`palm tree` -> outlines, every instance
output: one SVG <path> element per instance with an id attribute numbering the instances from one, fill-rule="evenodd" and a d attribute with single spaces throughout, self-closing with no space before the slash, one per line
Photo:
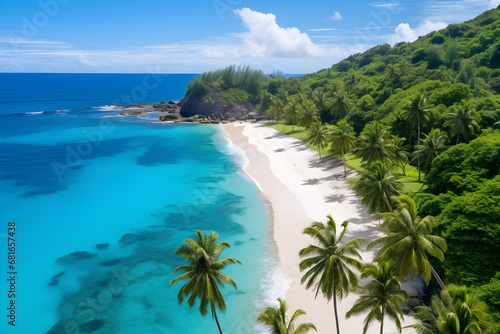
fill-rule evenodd
<path id="1" fill-rule="evenodd" d="M 372 164 L 364 174 L 355 182 L 354 189 L 357 191 L 363 196 L 362 203 L 368 206 L 369 211 L 372 213 L 382 213 L 392 211 L 394 206 L 394 196 L 398 195 L 402 185 L 386 166 L 386 165 L 379 161 Z"/>
<path id="2" fill-rule="evenodd" d="M 214 232 L 202 234 L 199 230 L 195 230 L 198 238 L 197 240 L 189 238 L 185 239 L 184 244 L 176 248 L 174 253 L 189 261 L 189 265 L 181 265 L 172 272 L 185 271 L 185 273 L 171 280 L 168 284 L 173 284 L 182 280 L 188 280 L 179 291 L 177 297 L 180 305 L 185 297 L 189 296 L 187 303 L 191 309 L 199 298 L 200 300 L 199 311 L 202 316 L 206 316 L 209 304 L 211 310 L 212 316 L 215 320 L 220 333 L 223 333 L 217 317 L 216 310 L 217 308 L 224 312 L 226 307 L 224 299 L 219 289 L 219 285 L 224 287 L 224 284 L 230 284 L 237 290 L 237 284 L 228 276 L 220 271 L 230 264 L 242 263 L 238 260 L 233 258 L 218 259 L 224 250 L 230 247 L 229 243 L 224 241 L 217 244 L 218 234 Z"/>
<path id="3" fill-rule="evenodd" d="M 358 138 L 358 151 L 355 156 L 362 158 L 362 161 L 368 166 L 375 161 L 380 161 L 386 164 L 393 161 L 393 145 L 386 135 L 388 128 L 383 126 L 376 121 L 365 126 L 365 128 Z"/>
<path id="4" fill-rule="evenodd" d="M 409 158 L 408 160 L 409 153 L 407 149 L 407 145 L 404 144 L 404 143 L 406 139 L 405 137 L 400 137 L 396 135 L 392 136 L 391 136 L 390 140 L 392 141 L 392 145 L 394 162 L 396 165 L 402 169 L 402 173 L 406 176 L 405 171 L 405 167 L 409 162 Z"/>
<path id="5" fill-rule="evenodd" d="M 333 102 L 332 106 L 333 110 L 337 115 L 339 119 L 341 119 L 345 117 L 349 111 L 352 105 L 352 102 L 347 93 L 344 89 L 340 88 L 342 89 L 337 90 L 333 95 Z"/>
<path id="6" fill-rule="evenodd" d="M 423 161 L 423 168 L 425 172 L 429 172 L 433 160 L 444 151 L 447 149 L 447 138 L 446 134 L 438 129 L 432 129 L 428 135 L 424 133 L 424 139 L 421 145 L 416 145 L 417 153 L 422 157 Z"/>
<path id="7" fill-rule="evenodd" d="M 487 332 L 491 325 L 489 316 L 487 312 L 487 305 L 474 294 L 468 294 L 466 286 L 461 286 L 449 285 L 447 290 L 440 291 L 440 298 L 436 295 L 432 296 L 430 307 L 424 306 L 417 307 L 417 318 L 421 320 L 424 324 L 414 324 L 404 328 L 415 328 L 419 334 L 483 334 Z"/>
<path id="8" fill-rule="evenodd" d="M 317 107 L 316 106 L 311 100 L 306 100 L 302 105 L 302 117 L 301 122 L 303 126 L 307 129 L 308 129 L 315 123 L 319 122 L 320 120 Z"/>
<path id="9" fill-rule="evenodd" d="M 386 78 L 384 78 L 394 84 L 396 84 L 399 80 L 401 78 L 401 74 L 399 68 L 393 65 L 388 65 L 385 71 L 386 71 Z"/>
<path id="10" fill-rule="evenodd" d="M 460 134 L 462 134 L 467 141 L 471 137 L 474 130 L 479 130 L 479 126 L 473 114 L 475 112 L 474 107 L 474 103 L 462 100 L 460 106 L 453 106 L 454 112 L 447 114 L 451 118 L 445 122 L 444 126 L 452 125 L 450 132 L 457 134 L 457 139 L 456 144 L 458 144 L 460 140 Z"/>
<path id="11" fill-rule="evenodd" d="M 266 307 L 263 312 L 258 315 L 257 322 L 267 325 L 272 334 L 305 334 L 312 330 L 317 331 L 316 327 L 311 323 L 302 323 L 296 327 L 294 324 L 298 317 L 307 313 L 301 309 L 296 310 L 289 320 L 286 314 L 288 309 L 285 301 L 278 297 L 279 306 L 275 307 Z"/>
<path id="12" fill-rule="evenodd" d="M 335 222 L 331 215 L 328 215 L 326 225 L 321 222 L 314 222 L 308 227 L 304 229 L 303 233 L 313 238 L 318 244 L 311 244 L 305 248 L 301 249 L 299 253 L 300 257 L 304 259 L 300 262 L 299 267 L 301 271 L 307 270 L 301 280 L 302 285 L 306 282 L 306 289 L 313 287 L 317 296 L 321 290 L 325 297 L 329 300 L 333 299 L 334 311 L 336 323 L 337 334 L 340 334 L 337 306 L 337 297 L 342 298 L 347 295 L 352 287 L 357 285 L 357 277 L 351 269 L 351 267 L 361 270 L 362 266 L 360 262 L 361 258 L 358 249 L 366 242 L 362 239 L 358 238 L 342 243 L 343 238 L 349 221 L 342 222 L 343 229 L 337 237 L 337 227 Z"/>
<path id="13" fill-rule="evenodd" d="M 327 94 L 324 89 L 318 89 L 314 91 L 312 96 L 315 103 L 320 113 L 324 113 L 324 112 L 328 111 L 332 103 L 332 99 L 327 96 Z"/>
<path id="14" fill-rule="evenodd" d="M 339 121 L 336 126 L 333 130 L 331 134 L 332 148 L 335 152 L 340 153 L 342 157 L 344 167 L 344 171 L 345 179 L 347 175 L 345 158 L 345 154 L 349 153 L 356 145 L 356 140 L 355 133 L 352 126 L 344 119 Z"/>
<path id="15" fill-rule="evenodd" d="M 429 255 L 443 261 L 445 252 L 447 248 L 446 241 L 441 237 L 431 234 L 436 225 L 434 217 L 428 216 L 422 219 L 418 215 L 418 208 L 412 198 L 406 195 L 402 195 L 397 198 L 399 203 L 397 210 L 386 214 L 381 228 L 387 230 L 387 236 L 375 240 L 368 245 L 368 250 L 378 245 L 383 245 L 376 258 L 383 260 L 386 259 L 395 259 L 397 271 L 401 278 L 418 273 L 428 285 L 432 273 L 444 291 L 446 288 L 429 261 Z"/>
<path id="16" fill-rule="evenodd" d="M 281 121 L 282 125 L 282 129 L 284 133 L 284 124 L 283 120 L 285 105 L 283 101 L 279 98 L 273 100 L 273 105 L 270 110 L 272 115 L 279 121 Z"/>
<path id="17" fill-rule="evenodd" d="M 314 145 L 318 147 L 319 155 L 320 160 L 321 158 L 321 149 L 326 146 L 328 141 L 329 131 L 325 124 L 321 124 L 320 122 L 315 122 L 317 123 L 314 123 L 309 131 L 308 139 L 308 143 L 312 145 Z"/>
<path id="18" fill-rule="evenodd" d="M 297 97 L 293 98 L 291 98 L 285 109 L 285 113 L 289 121 L 291 122 L 292 126 L 292 131 L 294 131 L 294 125 L 298 125 L 300 118 L 301 114 L 300 105 Z"/>
<path id="19" fill-rule="evenodd" d="M 406 292 L 401 289 L 401 284 L 397 277 L 393 275 L 393 260 L 383 262 L 379 262 L 377 265 L 373 264 L 366 264 L 362 272 L 361 278 L 374 278 L 365 286 L 361 288 L 369 294 L 359 297 L 350 311 L 347 312 L 346 318 L 350 318 L 353 315 L 358 315 L 369 311 L 364 321 L 363 334 L 366 334 L 368 328 L 372 322 L 376 320 L 380 321 L 380 334 L 383 334 L 384 318 L 386 315 L 394 321 L 399 331 L 401 331 L 401 323 L 400 318 L 404 318 L 400 305 L 408 300 L 408 296 Z"/>
<path id="20" fill-rule="evenodd" d="M 420 138 L 421 126 L 429 121 L 429 117 L 428 114 L 431 110 L 425 108 L 426 101 L 426 97 L 422 93 L 418 93 L 418 94 L 412 97 L 409 105 L 406 111 L 405 115 L 408 122 L 413 128 L 417 125 L 417 131 L 418 145 L 420 145 Z M 420 164 L 420 156 L 421 155 L 417 154 L 418 166 L 419 178 L 419 182 L 421 181 Z"/>

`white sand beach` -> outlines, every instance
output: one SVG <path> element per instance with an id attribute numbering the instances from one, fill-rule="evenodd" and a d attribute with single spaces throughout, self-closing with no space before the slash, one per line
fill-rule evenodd
<path id="1" fill-rule="evenodd" d="M 283 271 L 290 283 L 285 297 L 291 311 L 301 308 L 306 311 L 307 315 L 299 318 L 299 322 L 313 322 L 321 334 L 335 332 L 333 305 L 320 295 L 315 300 L 313 291 L 300 284 L 301 274 L 299 270 L 299 250 L 311 243 L 312 239 L 302 234 L 303 229 L 315 221 L 326 221 L 326 215 L 331 214 L 339 226 L 344 220 L 350 221 L 346 235 L 348 239 L 361 237 L 369 242 L 381 236 L 381 232 L 377 230 L 378 222 L 367 212 L 367 208 L 361 204 L 361 199 L 348 185 L 344 179 L 342 162 L 327 156 L 319 160 L 318 153 L 306 147 L 303 142 L 256 123 L 232 124 L 222 125 L 230 136 L 230 141 L 243 150 L 248 159 L 245 171 L 256 183 L 272 207 L 274 222 L 274 237 L 278 247 Z M 345 314 L 352 306 L 359 295 L 353 293 L 339 302 L 340 328 L 343 334 L 362 333 L 364 316 L 345 319 Z M 384 334 L 398 333 L 396 327 L 390 320 L 385 319 Z M 363 262 L 371 262 L 375 254 L 362 249 Z M 380 333 L 379 322 L 370 327 L 368 333 Z M 405 316 L 403 326 L 417 322 L 411 317 Z M 404 329 L 403 333 L 417 333 L 412 329 Z M 354 172 L 350 170 L 348 177 L 354 176 Z"/>

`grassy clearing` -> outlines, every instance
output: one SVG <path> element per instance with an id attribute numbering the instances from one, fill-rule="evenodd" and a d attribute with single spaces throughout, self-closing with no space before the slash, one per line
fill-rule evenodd
<path id="1" fill-rule="evenodd" d="M 409 194 L 416 193 L 425 189 L 425 185 L 418 181 L 418 169 L 408 164 L 405 168 L 405 175 L 403 175 L 400 167 L 394 170 L 398 176 L 400 181 L 403 185 L 403 192 Z M 287 135 L 306 142 L 306 146 L 318 152 L 317 146 L 308 144 L 307 142 L 307 131 L 302 127 L 298 128 L 297 126 L 285 125 L 284 126 L 280 123 L 275 122 L 271 122 L 264 125 Z M 365 172 L 364 168 L 361 165 L 361 158 L 356 158 L 353 153 L 345 154 L 346 163 L 349 167 L 361 173 Z M 330 148 L 326 148 L 322 150 L 321 154 L 325 156 L 328 155 L 332 155 L 341 158 L 341 157 L 331 152 Z M 424 173 L 421 172 L 421 179 L 424 179 Z M 334 126 L 328 125 L 326 127 L 332 127 Z"/>

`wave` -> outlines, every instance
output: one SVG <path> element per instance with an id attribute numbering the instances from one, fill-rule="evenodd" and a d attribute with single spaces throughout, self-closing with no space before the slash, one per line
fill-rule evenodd
<path id="1" fill-rule="evenodd" d="M 120 106 L 114 105 L 103 105 L 105 106 L 93 107 L 91 108 L 97 110 L 102 111 L 115 111 L 124 109 Z"/>
<path id="2" fill-rule="evenodd" d="M 31 112 L 21 113 L 24 115 L 30 115 L 41 114 L 45 112 L 46 111 L 40 111 L 36 112 Z"/>

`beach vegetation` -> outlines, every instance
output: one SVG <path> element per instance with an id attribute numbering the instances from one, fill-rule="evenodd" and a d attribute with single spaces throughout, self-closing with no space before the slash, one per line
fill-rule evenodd
<path id="1" fill-rule="evenodd" d="M 296 325 L 296 322 L 301 315 L 305 315 L 307 313 L 301 309 L 294 311 L 291 317 L 288 317 L 288 307 L 284 299 L 278 298 L 278 306 L 270 307 L 265 308 L 258 316 L 257 322 L 265 325 L 269 329 L 271 334 L 305 334 L 317 330 L 313 323 L 303 323 Z"/>
<path id="2" fill-rule="evenodd" d="M 242 264 L 239 260 L 232 258 L 219 259 L 222 252 L 231 246 L 228 242 L 224 241 L 217 243 L 219 237 L 217 233 L 213 232 L 209 234 L 195 230 L 197 237 L 196 239 L 187 238 L 181 246 L 177 247 L 174 253 L 182 257 L 190 263 L 180 266 L 173 270 L 173 274 L 182 271 L 184 273 L 170 281 L 168 285 L 187 280 L 178 293 L 177 298 L 180 305 L 187 296 L 187 303 L 191 309 L 199 299 L 199 311 L 202 316 L 206 316 L 209 308 L 213 319 L 215 320 L 220 334 L 223 334 L 217 315 L 217 309 L 223 312 L 226 308 L 225 300 L 219 288 L 227 284 L 232 285 L 236 291 L 237 284 L 228 276 L 220 271 L 232 264 Z"/>
<path id="3" fill-rule="evenodd" d="M 330 132 L 326 126 L 326 125 L 322 124 L 319 122 L 314 122 L 309 130 L 309 134 L 308 141 L 309 143 L 318 147 L 319 157 L 321 160 L 321 149 L 327 146 Z"/>
<path id="4" fill-rule="evenodd" d="M 344 119 L 337 122 L 336 126 L 332 129 L 330 138 L 331 140 L 331 147 L 334 152 L 341 155 L 343 161 L 344 169 L 344 177 L 347 178 L 347 171 L 345 157 L 346 154 L 351 152 L 356 146 L 356 138 L 355 133 L 351 125 Z"/>
<path id="5" fill-rule="evenodd" d="M 331 215 L 328 215 L 326 223 L 318 222 L 314 222 L 302 232 L 310 237 L 316 242 L 300 250 L 299 255 L 302 259 L 299 266 L 301 272 L 305 272 L 301 280 L 301 284 L 306 284 L 306 289 L 314 289 L 316 298 L 320 292 L 326 298 L 333 301 L 334 312 L 337 334 L 340 334 L 339 319 L 337 307 L 337 298 L 341 299 L 349 294 L 352 289 L 357 286 L 358 279 L 353 269 L 362 270 L 361 257 L 359 251 L 360 247 L 365 244 L 365 239 L 357 238 L 344 242 L 344 236 L 348 225 L 348 221 L 344 221 L 340 227 L 342 228 L 337 235 L 337 226 Z"/>

